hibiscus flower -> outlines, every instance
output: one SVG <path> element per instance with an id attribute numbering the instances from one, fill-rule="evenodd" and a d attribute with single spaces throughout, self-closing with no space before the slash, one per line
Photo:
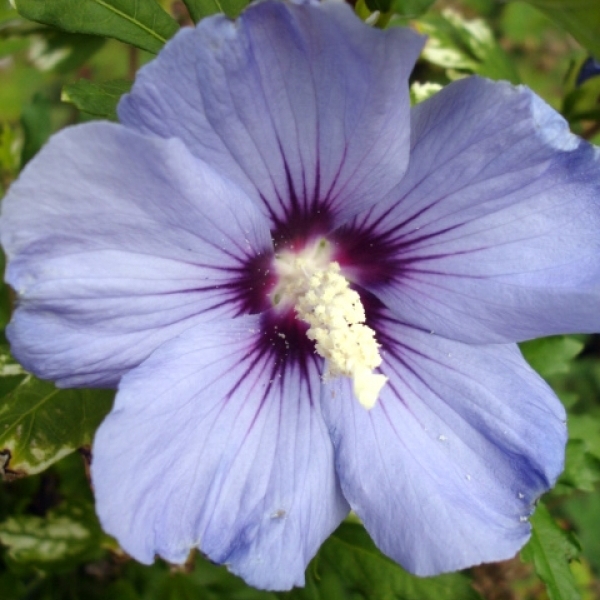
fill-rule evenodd
<path id="1" fill-rule="evenodd" d="M 600 158 L 597 150 L 570 134 L 563 119 L 527 88 L 472 78 L 453 83 L 424 103 L 409 109 L 408 78 L 424 40 L 408 29 L 375 30 L 361 23 L 347 6 L 337 2 L 297 5 L 267 1 L 249 7 L 235 22 L 218 15 L 179 32 L 154 61 L 142 68 L 131 91 L 119 104 L 120 124 L 88 123 L 59 132 L 27 167 L 4 199 L 0 231 L 8 259 L 7 278 L 19 301 L 7 332 L 15 355 L 31 372 L 64 386 L 119 386 L 114 408 L 100 427 L 93 446 L 92 475 L 100 522 L 136 560 L 150 564 L 156 555 L 180 564 L 194 547 L 259 588 L 284 589 L 303 584 L 305 567 L 323 541 L 353 509 L 382 551 L 416 574 L 429 575 L 513 556 L 531 535 L 528 519 L 539 496 L 553 485 L 564 464 L 565 412 L 553 392 L 524 361 L 515 342 L 543 335 L 600 329 Z"/>

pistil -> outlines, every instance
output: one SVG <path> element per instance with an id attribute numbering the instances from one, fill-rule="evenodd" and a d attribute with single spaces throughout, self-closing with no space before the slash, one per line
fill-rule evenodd
<path id="1" fill-rule="evenodd" d="M 382 362 L 374 331 L 365 324 L 365 312 L 359 294 L 350 288 L 349 282 L 342 274 L 338 263 L 330 260 L 329 243 L 322 241 L 299 253 L 287 252 L 277 258 L 277 269 L 280 275 L 280 282 L 273 296 L 274 303 L 293 303 L 297 317 L 310 325 L 306 336 L 314 341 L 316 352 L 327 360 L 324 379 L 340 376 L 352 378 L 354 394 L 362 406 L 368 409 L 373 407 L 387 379 L 384 375 L 373 372 Z"/>

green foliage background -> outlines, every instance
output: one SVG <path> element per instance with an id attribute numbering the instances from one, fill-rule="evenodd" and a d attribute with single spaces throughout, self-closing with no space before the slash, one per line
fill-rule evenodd
<path id="1" fill-rule="evenodd" d="M 518 558 L 502 563 L 477 567 L 466 572 L 425 579 L 413 577 L 379 553 L 359 523 L 351 518 L 331 536 L 307 569 L 307 587 L 279 594 L 256 591 L 197 553 L 184 567 L 172 567 L 160 561 L 147 568 L 128 558 L 98 526 L 88 479 L 89 447 L 95 430 L 112 404 L 111 393 L 85 390 L 59 390 L 23 371 L 12 358 L 0 332 L 0 571 L 0 600 L 44 599 L 135 600 L 234 599 L 373 600 L 519 600 L 523 599 L 582 600 L 600 598 L 600 363 L 600 336 L 564 336 L 528 342 L 521 347 L 527 360 L 555 389 L 570 413 L 566 469 L 555 489 L 544 498 L 532 519 L 533 536 Z M 0 0 L 0 196 L 55 129 L 92 118 L 116 119 L 117 99 L 129 89 L 138 67 L 153 56 L 181 25 L 188 25 L 218 11 L 236 17 L 247 0 L 15 0 L 14 6 Z M 596 0 L 532 0 L 508 3 L 492 0 L 358 0 L 354 10 L 377 28 L 408 24 L 430 37 L 413 76 L 412 96 L 415 103 L 451 81 L 472 73 L 528 85 L 565 116 L 577 134 L 600 144 L 600 75 L 576 86 L 576 75 L 589 54 L 600 58 L 600 2 Z M 11 291 L 0 286 L 0 327 L 5 327 L 11 311 Z"/>

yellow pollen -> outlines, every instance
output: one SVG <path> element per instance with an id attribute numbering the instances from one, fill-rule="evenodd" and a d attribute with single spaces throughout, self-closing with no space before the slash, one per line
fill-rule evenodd
<path id="1" fill-rule="evenodd" d="M 307 337 L 315 342 L 316 352 L 328 361 L 324 378 L 346 376 L 353 380 L 353 392 L 360 403 L 366 410 L 373 407 L 387 379 L 384 375 L 373 372 L 382 362 L 374 331 L 365 324 L 365 313 L 358 293 L 350 288 L 348 282 L 340 272 L 340 265 L 336 262 L 330 262 L 322 241 L 312 253 L 308 252 L 298 255 L 290 253 L 280 259 L 281 284 L 273 298 L 284 298 L 293 301 L 297 316 L 309 325 Z"/>

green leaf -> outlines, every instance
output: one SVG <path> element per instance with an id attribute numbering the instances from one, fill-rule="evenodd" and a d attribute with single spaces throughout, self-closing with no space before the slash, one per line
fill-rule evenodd
<path id="1" fill-rule="evenodd" d="M 584 345 L 581 341 L 573 337 L 567 336 L 555 336 L 553 337 L 543 338 L 530 341 L 520 344 L 520 348 L 525 358 L 534 369 L 543 377 L 547 377 L 559 374 L 564 374 L 568 372 L 570 367 L 570 363 L 583 349 Z"/>
<path id="2" fill-rule="evenodd" d="M 104 45 L 105 39 L 95 36 L 68 33 L 47 28 L 41 33 L 30 35 L 31 45 L 29 52 L 29 58 L 36 67 L 42 71 L 54 70 L 59 73 L 67 73 L 80 67 Z"/>
<path id="3" fill-rule="evenodd" d="M 580 86 L 570 90 L 563 100 L 562 114 L 572 123 L 583 120 L 600 120 L 600 77 L 592 77 L 586 81 Z"/>
<path id="4" fill-rule="evenodd" d="M 237 17 L 245 7 L 249 4 L 249 0 L 183 0 L 194 22 L 198 22 L 203 18 L 212 14 L 219 13 L 223 13 L 230 17 Z"/>
<path id="5" fill-rule="evenodd" d="M 71 566 L 102 556 L 101 543 L 104 536 L 99 526 L 92 506 L 84 503 L 75 505 L 61 505 L 58 509 L 51 511 L 44 517 L 28 515 L 21 515 L 10 518 L 0 524 L 0 542 L 8 548 L 7 556 L 12 563 L 54 571 L 71 568 Z"/>
<path id="6" fill-rule="evenodd" d="M 569 32 L 583 46 L 600 59 L 600 2 L 596 0 L 523 0 L 546 14 L 559 25 Z"/>
<path id="7" fill-rule="evenodd" d="M 127 564 L 122 579 L 128 582 L 135 582 L 135 588 L 141 599 L 149 600 L 277 600 L 279 594 L 255 589 L 247 585 L 238 577 L 227 571 L 226 567 L 217 565 L 203 558 L 197 553 L 192 555 L 191 560 L 182 568 L 169 567 L 159 560 L 149 567 L 145 567 L 132 561 Z M 124 600 L 133 600 L 130 586 L 123 586 Z M 116 596 L 107 593 L 105 600 L 115 600 Z M 287 593 L 281 595 L 287 598 Z"/>
<path id="8" fill-rule="evenodd" d="M 89 114 L 96 116 L 113 120 L 117 120 L 116 108 L 119 100 L 124 93 L 128 92 L 131 87 L 131 82 L 123 80 L 115 80 L 102 83 L 95 83 L 88 80 L 81 80 L 75 83 L 65 85 L 62 90 L 61 101 L 73 104 L 79 109 Z"/>
<path id="9" fill-rule="evenodd" d="M 5 2 L 0 2 L 0 24 L 18 17 L 18 15 L 14 8 L 9 4 L 8 0 L 3 1 Z"/>
<path id="10" fill-rule="evenodd" d="M 556 523 L 544 505 L 540 504 L 531 518 L 532 530 L 531 539 L 521 552 L 522 559 L 533 563 L 535 571 L 545 584 L 550 600 L 581 600 L 581 595 L 576 586 L 574 578 L 569 566 L 569 562 L 578 556 L 580 548 L 576 540 L 572 534 L 561 529 Z"/>
<path id="11" fill-rule="evenodd" d="M 0 468 L 7 477 L 30 475 L 41 472 L 53 463 L 80 447 L 91 443 L 94 432 L 111 407 L 113 392 L 104 390 L 58 390 L 51 383 L 39 380 L 31 375 L 25 375 L 17 386 L 0 400 L 0 454 L 3 464 Z M 0 355 L 6 356 L 6 349 Z"/>
<path id="12" fill-rule="evenodd" d="M 409 574 L 377 549 L 362 525 L 347 522 L 342 524 L 324 544 L 307 571 L 307 588 L 294 590 L 287 594 L 281 594 L 281 598 L 303 600 L 315 598 L 369 598 L 369 600 L 457 600 L 475 600 L 480 598 L 479 594 L 472 588 L 467 577 L 459 573 L 450 574 L 427 578 L 421 578 Z"/>
<path id="13" fill-rule="evenodd" d="M 1 197 L 12 181 L 17 176 L 20 160 L 20 153 L 18 150 L 17 140 L 14 129 L 7 123 L 0 124 L 0 195 Z M 0 328 L 4 327 L 8 321 L 9 307 L 6 301 L 8 299 L 5 287 L 0 284 Z M 0 254 L 0 266 L 1 272 L 4 272 L 4 257 Z"/>
<path id="14" fill-rule="evenodd" d="M 114 38 L 154 53 L 158 52 L 164 44 L 179 29 L 176 21 L 169 16 L 155 0 L 79 0 L 15 0 L 16 7 L 20 14 L 29 19 L 75 33 L 82 33 Z"/>
<path id="15" fill-rule="evenodd" d="M 392 0 L 366 0 L 365 3 L 370 12 L 379 11 L 383 13 L 386 13 L 390 11 L 391 3 L 392 5 Z"/>
<path id="16" fill-rule="evenodd" d="M 38 93 L 34 97 L 31 103 L 25 105 L 22 110 L 21 115 L 21 124 L 24 135 L 24 142 L 21 154 L 21 169 L 36 154 L 49 137 L 52 131 L 52 127 L 50 113 L 50 101 L 43 95 Z"/>
<path id="17" fill-rule="evenodd" d="M 13 18 L 7 19 L 3 21 L 0 16 L 0 39 L 7 40 L 13 38 L 19 38 L 24 39 L 33 34 L 43 34 L 49 29 L 43 25 L 38 24 L 22 18 L 21 18 L 15 10 Z"/>
<path id="18" fill-rule="evenodd" d="M 140 600 L 140 596 L 136 591 L 135 586 L 130 582 L 119 579 L 110 584 L 103 596 L 106 600 Z M 193 600 L 200 600 L 203 596 L 198 596 Z"/>
<path id="19" fill-rule="evenodd" d="M 18 38 L 0 39 L 0 58 L 4 58 L 23 50 L 25 50 L 29 47 L 29 43 L 28 39 Z"/>
<path id="20" fill-rule="evenodd" d="M 0 597 L 4 600 L 24 600 L 26 587 L 25 582 L 21 581 L 17 576 L 17 575 L 8 571 L 4 571 L 0 576 Z"/>
<path id="21" fill-rule="evenodd" d="M 566 449 L 566 454 L 565 469 L 561 476 L 553 493 L 569 493 L 575 490 L 587 491 L 590 492 L 595 490 L 595 486 L 600 480 L 600 460 L 591 454 L 588 450 L 587 443 L 582 440 L 569 440 Z"/>
<path id="22" fill-rule="evenodd" d="M 435 0 L 392 0 L 391 5 L 391 11 L 394 13 L 407 18 L 415 18 L 422 15 L 434 4 Z"/>
<path id="23" fill-rule="evenodd" d="M 513 63 L 498 44 L 489 26 L 481 19 L 466 20 L 456 11 L 447 9 L 440 14 L 429 13 L 417 20 L 417 28 L 430 37 L 423 51 L 423 57 L 431 63 L 447 69 L 448 76 L 452 79 L 462 76 L 461 72 L 474 73 L 498 80 L 506 80 L 519 84 L 519 76 Z"/>
<path id="24" fill-rule="evenodd" d="M 390 12 L 405 18 L 415 18 L 420 16 L 426 12 L 436 0 L 366 0 L 366 4 L 370 11 L 379 11 L 383 13 Z"/>
<path id="25" fill-rule="evenodd" d="M 565 514 L 571 524 L 576 528 L 578 539 L 581 540 L 582 550 L 582 554 L 590 561 L 596 572 L 600 572 L 600 536 L 597 535 L 600 528 L 600 505 L 596 494 L 573 494 L 561 503 L 561 513 Z"/>
<path id="26" fill-rule="evenodd" d="M 569 438 L 575 440 L 581 440 L 585 442 L 586 448 L 593 456 L 600 460 L 600 411 L 596 410 L 594 411 L 588 411 L 584 414 L 570 414 L 568 420 Z"/>

